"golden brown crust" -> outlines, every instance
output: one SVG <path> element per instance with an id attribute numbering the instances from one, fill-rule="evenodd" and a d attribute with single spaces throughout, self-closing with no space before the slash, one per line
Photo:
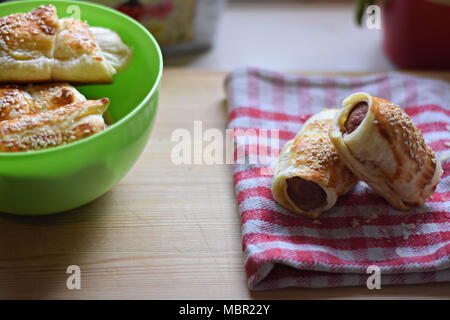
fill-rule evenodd
<path id="1" fill-rule="evenodd" d="M 278 161 L 277 168 L 272 181 L 272 192 L 274 199 L 284 207 L 294 212 L 310 218 L 316 218 L 323 212 L 333 207 L 337 200 L 337 197 L 347 192 L 353 188 L 357 182 L 357 178 L 349 171 L 339 157 L 328 135 L 328 131 L 334 117 L 338 111 L 337 109 L 325 109 L 308 120 L 294 139 L 286 143 L 282 150 Z M 320 186 L 326 195 L 326 202 L 321 206 L 311 210 L 305 211 L 295 205 L 293 200 L 289 198 L 286 181 L 292 177 L 296 177 L 313 182 Z"/>
<path id="2" fill-rule="evenodd" d="M 77 102 L 85 101 L 86 99 L 73 87 L 66 83 L 45 83 L 36 85 L 32 84 L 23 86 L 21 85 L 0 85 L 0 121 L 9 120 L 25 115 L 31 115 Z"/>
<path id="3" fill-rule="evenodd" d="M 101 116 L 106 109 L 109 103 L 107 97 L 99 100 L 90 100 L 82 102 L 78 102 L 52 110 L 37 114 L 24 116 L 11 120 L 4 121 L 0 123 L 0 152 L 14 152 L 35 150 L 52 147 L 76 141 L 94 134 L 100 131 L 104 130 L 104 123 Z"/>
<path id="4" fill-rule="evenodd" d="M 70 18 L 58 19 L 55 7 L 50 5 L 39 7 L 26 14 L 20 13 L 0 18 L 0 82 L 11 82 L 20 83 L 55 81 L 69 81 L 73 83 L 111 83 L 115 74 L 126 66 L 132 55 L 132 51 L 117 34 L 110 30 L 104 28 L 103 37 L 108 38 L 105 56 L 100 45 L 106 41 L 95 38 L 88 24 L 84 22 Z"/>
<path id="5" fill-rule="evenodd" d="M 102 61 L 98 47 L 88 25 L 86 23 L 79 20 L 75 20 L 70 18 L 65 18 L 60 20 L 61 26 L 60 25 L 61 31 L 64 31 L 58 39 L 58 46 L 61 50 L 55 50 L 55 55 L 53 56 L 57 59 L 65 60 L 80 56 L 84 54 L 90 54 L 95 53 L 99 54 L 95 57 L 98 61 Z"/>
<path id="6" fill-rule="evenodd" d="M 43 52 L 47 57 L 51 57 L 54 45 L 56 32 L 58 25 L 58 18 L 56 12 L 56 8 L 52 5 L 47 6 L 42 6 L 26 14 L 20 13 L 0 18 L 0 45 L 1 49 L 7 52 L 12 56 L 21 59 L 29 57 L 34 52 Z M 29 41 L 32 37 L 33 41 Z"/>
<path id="7" fill-rule="evenodd" d="M 396 209 L 406 210 L 413 205 L 422 205 L 434 190 L 442 173 L 442 170 L 435 154 L 426 143 L 419 129 L 415 127 L 409 116 L 399 107 L 386 100 L 363 93 L 357 93 L 344 100 L 344 108 L 336 118 L 330 131 L 330 137 L 340 156 L 353 173 L 372 187 Z M 356 130 L 349 134 L 345 132 L 344 124 L 353 107 L 362 101 L 366 101 L 369 105 L 367 114 Z"/>
<path id="8" fill-rule="evenodd" d="M 50 83 L 36 84 L 32 84 L 24 86 L 23 89 L 25 91 L 40 105 L 42 110 L 45 111 L 57 108 L 59 107 L 77 102 L 81 102 L 86 100 L 84 96 L 74 87 L 67 83 L 56 83 L 52 82 Z"/>
<path id="9" fill-rule="evenodd" d="M 40 105 L 35 102 L 30 95 L 23 91 L 20 86 L 12 85 L 8 85 L 6 86 L 0 86 L 0 121 L 12 119 L 25 115 L 39 113 L 41 109 Z"/>
<path id="10" fill-rule="evenodd" d="M 381 135 L 389 144 L 391 151 L 394 155 L 395 165 L 396 170 L 392 173 L 386 172 L 384 173 L 387 180 L 392 183 L 401 177 L 407 182 L 411 181 L 413 176 L 411 171 L 411 166 L 408 166 L 408 172 L 404 172 L 405 167 L 402 165 L 407 161 L 414 163 L 414 173 L 418 173 L 419 169 L 424 165 L 430 165 L 431 159 L 435 157 L 434 153 L 426 143 L 419 129 L 416 128 L 408 115 L 400 108 L 385 100 L 373 97 L 373 103 L 372 112 L 375 113 L 375 118 L 377 122 L 377 128 Z M 431 165 L 433 173 L 436 165 Z M 397 149 L 400 145 L 400 150 Z"/>
<path id="11" fill-rule="evenodd" d="M 87 24 L 81 21 L 68 18 L 60 19 L 60 25 L 56 40 L 54 54 L 54 59 L 52 69 L 52 79 L 56 81 L 62 81 L 69 78 L 71 82 L 98 82 L 111 83 L 116 72 L 115 68 L 104 59 L 100 48 L 97 44 Z"/>
<path id="12" fill-rule="evenodd" d="M 311 177 L 318 179 L 323 179 L 323 186 L 333 188 L 337 187 L 336 178 L 332 173 L 337 172 L 336 167 L 340 165 L 338 155 L 329 138 L 327 133 L 332 120 L 328 120 L 326 121 L 315 121 L 307 125 L 304 130 L 305 133 L 294 140 L 293 148 L 291 152 L 291 161 L 295 162 L 297 166 L 304 166 L 310 170 Z M 318 135 L 317 132 L 326 133 Z"/>

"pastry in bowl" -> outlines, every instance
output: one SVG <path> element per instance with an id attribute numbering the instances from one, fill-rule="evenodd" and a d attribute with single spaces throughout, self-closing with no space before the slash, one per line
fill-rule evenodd
<path id="1" fill-rule="evenodd" d="M 148 30 L 134 20 L 116 10 L 85 1 L 51 1 L 61 18 L 70 14 L 68 9 L 76 5 L 80 10 L 81 20 L 88 21 L 89 25 L 115 31 L 133 50 L 133 57 L 124 70 L 114 76 L 114 83 L 110 85 L 77 85 L 77 89 L 88 99 L 100 99 L 106 96 L 111 102 L 107 109 L 111 123 L 108 129 L 71 143 L 67 143 L 57 147 L 47 148 L 29 152 L 0 152 L 0 212 L 34 216 L 55 213 L 70 210 L 89 203 L 104 194 L 123 178 L 136 162 L 144 149 L 151 134 L 158 109 L 159 88 L 163 67 L 162 56 L 159 46 Z M 29 12 L 42 5 L 47 5 L 49 1 L 40 0 L 0 2 L 0 17 L 5 17 L 18 12 Z M 97 119 L 101 120 L 99 114 L 105 106 L 100 100 L 100 110 L 94 113 Z M 114 54 L 115 46 L 101 51 L 105 58 L 107 50 Z M 4 48 L 1 40 L 0 56 L 4 57 Z M 88 120 L 92 118 L 88 111 L 82 119 Z M 66 123 L 59 123 L 62 129 L 67 128 Z M 57 107 L 43 113 L 59 109 Z M 66 81 L 73 85 L 72 79 Z M 5 70 L 0 69 L 0 75 Z"/>
<path id="2" fill-rule="evenodd" d="M 56 9 L 52 4 L 34 9 L 28 13 L 18 13 L 0 18 L 0 82 L 26 82 L 49 81 L 61 81 L 87 83 L 111 83 L 115 74 L 126 66 L 131 56 L 131 50 L 114 31 L 104 28 L 90 28 L 87 23 L 70 18 L 58 19 Z"/>
<path id="3" fill-rule="evenodd" d="M 426 143 L 419 129 L 415 127 L 409 116 L 399 107 L 386 100 L 372 96 L 367 93 L 356 93 L 351 95 L 343 101 L 343 108 L 336 117 L 330 130 L 330 138 L 340 157 L 350 170 L 359 178 L 364 181 L 382 196 L 396 209 L 404 210 L 416 205 L 422 205 L 427 198 L 433 193 L 443 172 L 440 163 L 435 154 Z"/>
<path id="4" fill-rule="evenodd" d="M 25 115 L 30 115 L 35 114 L 60 107 L 71 103 L 85 101 L 86 99 L 78 90 L 66 83 L 46 83 L 42 84 L 16 85 L 0 85 L 0 121 L 9 120 Z"/>
<path id="5" fill-rule="evenodd" d="M 329 128 L 338 110 L 334 109 L 326 109 L 308 119 L 294 139 L 287 142 L 280 153 L 276 170 L 272 182 L 272 193 L 276 201 L 291 211 L 310 218 L 317 218 L 320 214 L 334 206 L 339 196 L 353 189 L 358 180 L 346 167 L 338 155 L 328 135 Z"/>
<path id="6" fill-rule="evenodd" d="M 26 115 L 10 120 L 0 122 L 0 152 L 15 152 L 35 150 L 62 145 L 82 139 L 92 135 L 105 129 L 105 125 L 102 115 L 107 109 L 109 102 L 107 98 L 97 100 L 90 100 L 78 102 L 44 112 L 31 115 Z"/>
<path id="7" fill-rule="evenodd" d="M 46 83 L 34 85 L 8 85 L 0 86 L 0 152 L 14 152 L 36 150 L 66 144 L 92 135 L 105 129 L 105 123 L 102 116 L 109 104 L 108 98 L 97 100 L 88 100 L 73 87 L 66 83 Z"/>

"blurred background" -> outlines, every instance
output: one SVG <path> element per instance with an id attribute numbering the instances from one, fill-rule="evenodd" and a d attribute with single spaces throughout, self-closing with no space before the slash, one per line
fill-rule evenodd
<path id="1" fill-rule="evenodd" d="M 289 1 L 247 0 L 96 0 L 101 3 L 115 7 L 142 22 L 157 38 L 166 56 L 165 65 L 192 69 L 229 70 L 245 65 L 252 65 L 277 70 L 330 71 L 386 71 L 396 69 L 432 69 L 437 70 L 450 69 L 450 0 L 293 0 Z"/>
<path id="2" fill-rule="evenodd" d="M 228 2 L 218 23 L 218 29 L 211 50 L 202 54 L 166 59 L 166 66 L 183 66 L 196 69 L 207 69 L 230 70 L 243 65 L 250 65 L 277 70 L 353 71 L 389 70 L 394 68 L 383 53 L 380 45 L 382 38 L 381 31 L 358 27 L 354 18 L 355 3 L 351 1 L 283 1 L 234 0 Z"/>
<path id="3" fill-rule="evenodd" d="M 353 71 L 372 71 L 390 70 L 395 68 L 384 54 L 381 46 L 382 38 L 382 30 L 371 30 L 358 26 L 355 21 L 356 1 L 346 0 L 279 1 L 259 0 L 142 0 L 137 1 L 105 0 L 95 1 L 113 6 L 137 19 L 147 26 L 158 39 L 165 52 L 165 65 L 192 69 L 229 70 L 245 65 L 252 65 L 276 70 Z"/>
<path id="4" fill-rule="evenodd" d="M 385 71 L 398 69 L 419 70 L 427 69 L 440 70 L 450 70 L 450 0 L 227 0 L 98 0 L 92 1 L 113 7 L 131 16 L 142 23 L 154 34 L 164 51 L 166 66 L 211 70 L 230 70 L 245 65 L 250 65 L 282 71 L 292 70 L 313 71 L 344 71 L 348 72 Z M 373 4 L 377 5 L 379 10 L 373 9 Z"/>

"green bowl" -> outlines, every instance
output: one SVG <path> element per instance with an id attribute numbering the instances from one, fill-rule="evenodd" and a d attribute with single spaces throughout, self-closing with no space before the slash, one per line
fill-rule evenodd
<path id="1" fill-rule="evenodd" d="M 79 10 L 81 20 L 86 21 L 92 26 L 106 27 L 118 32 L 124 41 L 133 48 L 134 54 L 132 61 L 126 70 L 116 76 L 113 84 L 105 85 L 89 85 L 76 87 L 89 99 L 108 97 L 111 102 L 108 110 L 113 122 L 109 129 L 85 139 L 63 146 L 37 151 L 14 153 L 0 153 L 0 212 L 24 215 L 40 215 L 61 212 L 81 206 L 97 198 L 112 188 L 132 167 L 145 147 L 150 135 L 157 110 L 159 94 L 159 86 L 162 73 L 162 56 L 159 46 L 151 34 L 135 20 L 115 10 L 100 5 L 77 1 L 18 1 L 0 4 L 0 17 L 19 12 L 27 12 L 41 5 L 52 4 L 57 8 L 59 17 L 70 17 Z"/>

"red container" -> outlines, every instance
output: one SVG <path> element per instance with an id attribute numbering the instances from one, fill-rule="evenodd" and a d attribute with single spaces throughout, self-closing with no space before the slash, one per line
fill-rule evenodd
<path id="1" fill-rule="evenodd" d="M 382 15 L 384 35 L 384 48 L 386 53 L 393 63 L 401 68 L 416 69 L 435 69 L 439 70 L 450 69 L 450 0 L 388 0 L 383 6 Z"/>

